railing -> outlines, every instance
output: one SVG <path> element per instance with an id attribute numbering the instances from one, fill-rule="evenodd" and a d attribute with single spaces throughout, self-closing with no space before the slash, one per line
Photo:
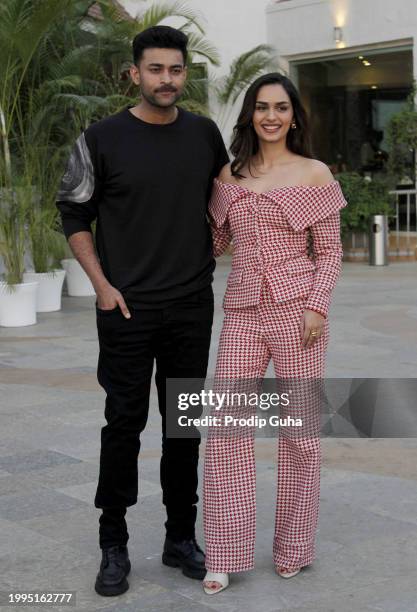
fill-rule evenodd
<path id="1" fill-rule="evenodd" d="M 395 224 L 391 229 L 395 232 L 394 239 L 390 244 L 399 251 L 407 250 L 407 254 L 415 251 L 417 244 L 417 189 L 392 190 L 390 193 L 396 196 L 395 205 Z"/>

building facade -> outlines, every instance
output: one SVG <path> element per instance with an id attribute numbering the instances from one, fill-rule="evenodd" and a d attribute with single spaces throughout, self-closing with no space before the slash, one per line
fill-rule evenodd
<path id="1" fill-rule="evenodd" d="M 391 116 L 403 108 L 417 75 L 416 49 L 417 25 L 417 4 L 412 0 L 400 0 L 394 3 L 389 0 L 274 0 L 266 7 L 267 41 L 277 48 L 281 68 L 292 78 L 298 87 L 311 119 L 315 155 L 330 166 L 333 171 L 356 171 L 373 176 L 383 171 L 387 161 L 387 124 Z M 404 190 L 397 194 L 396 218 L 391 223 L 391 245 L 407 257 L 416 252 L 417 227 L 414 176 L 415 156 L 410 150 L 408 182 L 405 176 Z"/>
<path id="2" fill-rule="evenodd" d="M 281 65 L 297 84 L 311 118 L 316 155 L 334 169 L 353 170 L 372 173 L 382 169 L 386 162 L 386 126 L 391 115 L 401 109 L 412 88 L 417 63 L 413 61 L 415 50 L 413 42 L 417 32 L 417 5 L 411 0 L 401 0 L 395 3 L 384 0 L 282 0 L 271 2 L 266 9 L 267 38 L 277 48 Z"/>

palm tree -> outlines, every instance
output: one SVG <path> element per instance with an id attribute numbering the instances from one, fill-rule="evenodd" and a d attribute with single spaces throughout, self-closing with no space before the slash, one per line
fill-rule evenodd
<path id="1" fill-rule="evenodd" d="M 92 0 L 3 0 L 0 6 L 0 52 L 2 59 L 0 70 L 0 130 L 1 141 L 0 184 L 3 201 L 13 193 L 23 193 L 23 187 L 34 195 L 31 206 L 27 195 L 0 208 L 0 250 L 7 267 L 6 279 L 11 283 L 20 283 L 23 270 L 24 235 L 23 226 L 29 225 L 35 260 L 47 262 L 48 249 L 39 251 L 40 245 L 50 245 L 51 253 L 56 251 L 57 212 L 54 205 L 55 193 L 69 147 L 77 134 L 91 122 L 137 101 L 137 94 L 126 76 L 131 54 L 131 40 L 137 33 L 170 17 L 183 18 L 183 28 L 190 36 L 190 73 L 194 76 L 187 85 L 182 105 L 198 112 L 207 112 L 204 96 L 204 83 L 196 76 L 197 70 L 193 63 L 194 58 L 203 57 L 214 65 L 218 64 L 217 52 L 204 37 L 197 14 L 181 3 L 152 5 L 135 19 L 121 18 L 120 9 L 110 0 L 100 0 L 94 4 L 101 11 L 102 19 L 92 19 L 89 15 Z M 17 183 L 22 186 L 18 191 L 14 188 Z"/>
<path id="2" fill-rule="evenodd" d="M 24 260 L 25 238 L 25 227 L 31 199 L 31 182 L 24 171 L 20 177 L 14 163 L 15 144 L 22 150 L 22 141 L 16 139 L 16 134 L 24 135 L 26 120 L 22 111 L 27 102 L 27 82 L 35 78 L 31 72 L 34 57 L 43 39 L 69 5 L 69 0 L 46 0 L 34 3 L 28 0 L 4 0 L 0 5 L 0 55 L 2 59 L 0 66 L 0 115 L 2 160 L 0 166 L 0 251 L 6 268 L 5 281 L 11 286 L 22 282 Z"/>
<path id="3" fill-rule="evenodd" d="M 219 66 L 219 56 L 217 51 L 209 41 L 205 38 L 204 31 L 200 23 L 200 16 L 185 4 L 181 2 L 152 4 L 134 18 L 126 19 L 118 19 L 119 10 L 112 0 L 102 0 L 96 3 L 100 6 L 103 19 L 90 25 L 95 37 L 95 48 L 100 50 L 102 73 L 101 84 L 105 86 L 107 96 L 112 106 L 112 112 L 116 112 L 128 104 L 136 103 L 140 94 L 128 77 L 128 70 L 131 63 L 131 42 L 135 35 L 148 28 L 160 24 L 169 18 L 181 19 L 183 23 L 179 28 L 189 36 L 189 46 L 188 69 L 189 75 L 181 103 L 182 107 L 204 114 L 208 114 L 206 94 L 207 82 L 201 75 L 201 61 L 207 62 L 213 66 Z"/>
<path id="4" fill-rule="evenodd" d="M 220 124 L 224 123 L 240 93 L 267 65 L 271 57 L 270 48 L 262 45 L 244 54 L 235 60 L 227 77 L 217 81 L 207 76 L 206 66 L 219 66 L 219 56 L 212 44 L 206 39 L 199 15 L 182 2 L 152 4 L 134 18 L 127 18 L 114 0 L 99 0 L 93 4 L 91 0 L 2 0 L 0 8 L 0 189 L 0 253 L 7 264 L 7 278 L 9 282 L 20 282 L 23 269 L 24 235 L 23 228 L 28 222 L 37 238 L 33 243 L 33 250 L 42 242 L 51 244 L 51 253 L 55 252 L 57 221 L 54 203 L 57 186 L 69 148 L 77 135 L 90 123 L 137 101 L 139 95 L 128 77 L 128 70 L 131 60 L 131 41 L 137 33 L 173 17 L 183 20 L 180 28 L 189 36 L 188 80 L 181 103 L 184 108 L 202 114 L 209 114 L 207 89 L 212 86 L 221 107 Z"/>
<path id="5" fill-rule="evenodd" d="M 214 81 L 214 87 L 215 97 L 219 107 L 219 112 L 216 119 L 220 129 L 224 129 L 234 109 L 234 105 L 245 89 L 259 76 L 268 69 L 272 69 L 276 62 L 276 56 L 273 47 L 263 44 L 257 46 L 250 50 L 241 54 L 232 62 L 229 73 L 221 78 Z"/>

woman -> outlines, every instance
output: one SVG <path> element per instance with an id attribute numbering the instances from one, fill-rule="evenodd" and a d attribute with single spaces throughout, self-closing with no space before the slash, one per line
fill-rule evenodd
<path id="1" fill-rule="evenodd" d="M 215 376 L 216 385 L 220 388 L 222 380 L 255 380 L 263 377 L 272 358 L 276 379 L 290 378 L 296 381 L 322 378 L 329 335 L 328 312 L 331 294 L 340 272 L 342 254 L 339 209 L 346 205 L 339 183 L 333 177 L 327 166 L 312 157 L 307 117 L 294 84 L 282 74 L 274 73 L 260 77 L 248 88 L 235 130 L 231 151 L 235 160 L 223 168 L 215 184 L 209 207 L 215 255 L 221 255 L 232 240 L 234 247 L 232 266 L 223 303 L 225 316 L 219 344 Z M 207 441 L 204 474 L 204 517 L 207 574 L 203 584 L 206 594 L 216 594 L 228 586 L 229 573 L 253 569 L 255 530 L 255 477 L 253 432 L 241 431 L 228 436 L 217 435 L 211 428 Z M 301 394 L 304 410 L 316 433 L 300 435 L 281 433 L 278 448 L 278 485 L 273 557 L 277 574 L 286 578 L 294 576 L 314 559 L 314 540 L 318 514 L 320 469 L 319 409 L 316 394 Z M 309 256 L 309 236 L 313 243 L 313 261 Z"/>

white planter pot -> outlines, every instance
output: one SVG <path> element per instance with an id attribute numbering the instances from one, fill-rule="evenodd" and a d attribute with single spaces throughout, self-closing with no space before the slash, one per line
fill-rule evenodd
<path id="1" fill-rule="evenodd" d="M 36 315 L 36 303 L 38 283 L 34 282 L 18 284 L 12 286 L 14 290 L 12 292 L 9 286 L 5 282 L 0 282 L 0 326 L 7 327 L 18 327 L 36 324 L 37 320 Z"/>
<path id="2" fill-rule="evenodd" d="M 39 284 L 37 294 L 37 312 L 51 312 L 61 310 L 61 304 L 62 288 L 66 273 L 66 271 L 61 269 L 57 269 L 52 272 L 47 273 L 25 272 L 23 278 L 24 282 L 38 282 Z"/>
<path id="3" fill-rule="evenodd" d="M 61 261 L 61 265 L 67 274 L 66 278 L 68 293 L 68 295 L 77 297 L 84 296 L 93 296 L 95 293 L 93 286 L 89 278 L 81 266 L 76 259 L 66 259 Z"/>

